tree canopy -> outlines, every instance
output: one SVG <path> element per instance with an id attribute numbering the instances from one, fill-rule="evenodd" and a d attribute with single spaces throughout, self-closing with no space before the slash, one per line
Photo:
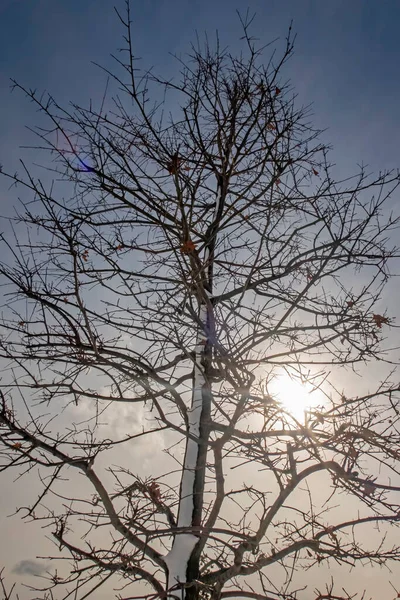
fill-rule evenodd
<path id="1" fill-rule="evenodd" d="M 386 208 L 400 181 L 397 171 L 372 176 L 362 167 L 357 174 L 338 181 L 320 132 L 312 128 L 310 108 L 299 105 L 291 84 L 284 79 L 285 64 L 294 50 L 291 29 L 282 54 L 258 45 L 250 35 L 251 19 L 243 19 L 242 52 L 233 55 L 216 41 L 194 45 L 186 59 L 180 59 L 180 74 L 170 81 L 142 68 L 135 56 L 129 6 L 119 17 L 125 30 L 126 51 L 109 77 L 116 89 L 96 104 L 61 106 L 55 99 L 15 84 L 38 108 L 46 124 L 35 128 L 39 150 L 47 155 L 50 181 L 22 163 L 21 173 L 2 173 L 23 192 L 11 234 L 1 236 L 4 250 L 0 268 L 4 297 L 0 344 L 3 365 L 0 420 L 1 468 L 40 478 L 41 488 L 23 514 L 48 526 L 64 564 L 48 581 L 47 599 L 59 588 L 62 598 L 96 597 L 103 583 L 119 589 L 117 598 L 290 599 L 303 597 L 297 586 L 297 571 L 334 561 L 340 565 L 389 564 L 400 559 L 400 547 L 389 532 L 400 520 L 398 384 L 388 379 L 357 395 L 346 393 L 346 369 L 353 372 L 377 361 L 395 361 L 394 355 L 383 350 L 382 339 L 395 320 L 378 306 L 397 251 L 391 240 L 399 219 Z M 143 444 L 152 446 L 156 473 L 144 471 L 137 457 Z M 331 587 L 316 598 L 338 598 Z M 120 417 L 121 433 L 109 423 Z"/>

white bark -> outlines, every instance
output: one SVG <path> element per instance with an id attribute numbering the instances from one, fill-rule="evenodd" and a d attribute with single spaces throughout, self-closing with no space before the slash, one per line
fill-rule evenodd
<path id="1" fill-rule="evenodd" d="M 200 439 L 200 427 L 203 404 L 203 390 L 206 383 L 203 367 L 201 363 L 207 341 L 208 308 L 204 299 L 200 304 L 199 317 L 200 323 L 196 342 L 192 405 L 189 414 L 189 433 L 196 439 Z M 179 512 L 177 524 L 179 528 L 190 528 L 192 524 L 192 519 L 194 508 L 194 489 L 196 469 L 199 450 L 199 443 L 188 437 L 181 483 Z M 168 589 L 172 588 L 177 584 L 187 582 L 187 569 L 191 554 L 199 538 L 191 533 L 177 533 L 170 551 L 164 558 L 169 571 L 168 584 Z M 214 210 L 213 223 L 217 219 L 221 198 L 218 193 Z M 204 252 L 204 265 L 208 265 L 210 257 L 210 249 L 207 245 Z"/>
<path id="2" fill-rule="evenodd" d="M 189 427 L 189 434 L 198 440 L 200 436 L 200 424 L 203 400 L 203 387 L 206 383 L 201 362 L 206 342 L 207 308 L 205 304 L 201 304 L 199 316 L 202 326 L 198 333 L 195 351 L 195 360 L 192 405 L 188 415 Z M 179 511 L 177 524 L 179 528 L 190 528 L 192 524 L 192 517 L 194 509 L 194 487 L 199 445 L 195 439 L 188 438 L 187 442 L 181 483 Z M 177 533 L 170 551 L 165 558 L 169 573 L 168 588 L 170 589 L 178 583 L 186 583 L 186 572 L 191 554 L 198 540 L 196 536 L 191 533 Z"/>

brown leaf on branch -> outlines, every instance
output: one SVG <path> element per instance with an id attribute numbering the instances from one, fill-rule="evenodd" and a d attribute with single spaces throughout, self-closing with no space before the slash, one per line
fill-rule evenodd
<path id="1" fill-rule="evenodd" d="M 370 496 L 374 493 L 375 489 L 375 487 L 372 483 L 368 482 L 366 482 L 363 487 L 362 492 L 364 496 Z"/>
<path id="2" fill-rule="evenodd" d="M 152 500 L 156 502 L 157 503 L 161 502 L 162 498 L 161 497 L 161 493 L 159 485 L 154 481 L 151 481 L 147 486 L 147 490 Z"/>
<path id="3" fill-rule="evenodd" d="M 358 458 L 358 451 L 353 447 L 351 447 L 348 452 L 349 457 L 353 458 L 354 459 Z"/>
<path id="4" fill-rule="evenodd" d="M 332 526 L 330 526 L 325 528 L 325 531 L 333 541 L 337 542 L 338 540 L 337 536 L 334 531 L 334 527 Z"/>
<path id="5" fill-rule="evenodd" d="M 378 328 L 382 328 L 382 324 L 389 324 L 389 319 L 386 317 L 382 315 L 378 314 L 373 314 L 373 317 L 372 317 L 375 324 Z"/>
<path id="6" fill-rule="evenodd" d="M 194 251 L 196 247 L 195 243 L 191 240 L 189 239 L 183 243 L 180 249 L 181 253 L 185 254 L 189 254 L 193 252 Z"/>
<path id="7" fill-rule="evenodd" d="M 172 155 L 171 160 L 167 165 L 167 169 L 170 175 L 174 175 L 178 173 L 182 160 L 179 156 L 178 153 L 174 153 L 176 154 Z"/>

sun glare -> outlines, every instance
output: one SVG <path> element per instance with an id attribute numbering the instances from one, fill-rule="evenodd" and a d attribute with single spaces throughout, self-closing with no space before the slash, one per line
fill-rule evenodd
<path id="1" fill-rule="evenodd" d="M 293 379 L 288 374 L 283 374 L 273 379 L 268 385 L 268 392 L 282 407 L 286 411 L 298 421 L 304 421 L 305 413 L 323 403 L 323 395 L 321 391 L 315 388 L 309 383 Z"/>

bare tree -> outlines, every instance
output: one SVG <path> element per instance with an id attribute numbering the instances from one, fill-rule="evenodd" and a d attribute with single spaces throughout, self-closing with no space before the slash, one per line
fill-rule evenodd
<path id="1" fill-rule="evenodd" d="M 372 361 L 393 359 L 382 351 L 382 334 L 394 321 L 376 306 L 389 276 L 388 262 L 397 255 L 389 236 L 399 222 L 384 207 L 400 180 L 395 172 L 370 176 L 365 170 L 343 181 L 335 180 L 327 149 L 310 123 L 310 109 L 298 106 L 290 84 L 282 80 L 282 70 L 294 47 L 290 30 L 283 53 L 264 60 L 265 51 L 250 36 L 251 19 L 243 19 L 243 52 L 235 57 L 216 43 L 194 46 L 175 80 L 165 81 L 152 72 L 141 71 L 134 56 L 128 3 L 126 15 L 118 15 L 126 31 L 127 51 L 110 77 L 119 91 L 96 107 L 63 106 L 15 83 L 41 111 L 49 126 L 36 128 L 40 150 L 50 153 L 52 184 L 22 165 L 23 174 L 3 174 L 23 190 L 22 207 L 14 220 L 15 238 L 4 236 L 1 272 L 4 295 L 1 346 L 3 365 L 1 422 L 2 468 L 41 476 L 42 492 L 26 509 L 26 517 L 49 525 L 62 559 L 70 559 L 71 568 L 50 577 L 47 595 L 59 587 L 63 598 L 86 598 L 110 580 L 121 583 L 120 598 L 296 599 L 295 571 L 331 561 L 341 564 L 386 564 L 400 559 L 400 545 L 390 542 L 389 526 L 399 525 L 400 513 L 398 385 L 387 380 L 357 397 L 344 393 L 333 373 L 348 366 L 353 372 Z M 158 458 L 169 471 L 163 476 L 141 476 L 138 464 L 116 467 L 114 459 L 149 439 L 160 431 L 168 447 Z M 122 403 L 127 413 L 143 415 L 143 427 L 111 440 L 106 422 Z M 279 387 L 291 380 L 300 382 L 292 404 L 300 403 L 301 385 L 317 400 L 300 417 L 279 396 Z M 83 404 L 91 414 L 83 425 L 60 420 L 61 407 Z M 345 597 L 329 588 L 317 598 Z"/>

